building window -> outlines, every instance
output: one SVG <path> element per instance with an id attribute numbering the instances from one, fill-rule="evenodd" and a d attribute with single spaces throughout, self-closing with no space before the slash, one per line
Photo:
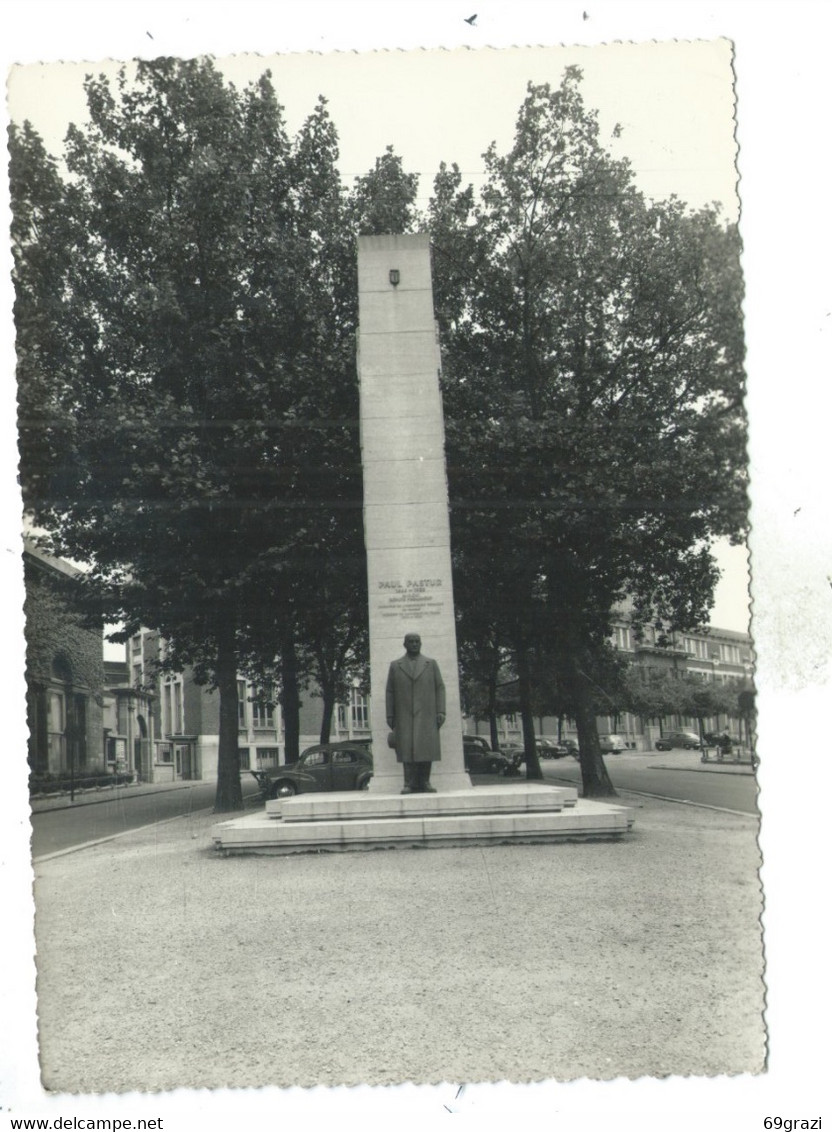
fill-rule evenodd
<path id="1" fill-rule="evenodd" d="M 709 654 L 708 649 L 708 643 L 706 640 L 689 637 L 684 637 L 684 650 L 691 656 L 701 659 L 708 659 Z"/>
<path id="2" fill-rule="evenodd" d="M 250 750 L 248 747 L 239 748 L 240 770 L 250 770 Z"/>
<path id="3" fill-rule="evenodd" d="M 720 658 L 723 662 L 738 665 L 741 663 L 741 659 L 739 646 L 728 644 L 720 644 Z"/>
<path id="4" fill-rule="evenodd" d="M 363 731 L 369 729 L 369 715 L 367 697 L 361 693 L 358 689 L 352 688 L 350 694 L 350 703 L 351 721 L 353 730 Z"/>
<path id="5" fill-rule="evenodd" d="M 81 694 L 74 694 L 71 699 L 70 703 L 67 728 L 72 749 L 72 759 L 74 764 L 79 767 L 85 767 L 87 762 L 87 744 L 86 740 L 87 720 L 87 708 L 86 697 Z"/>
<path id="6" fill-rule="evenodd" d="M 242 730 L 247 730 L 247 682 L 242 679 L 237 679 L 238 708 L 238 728 Z"/>
<path id="7" fill-rule="evenodd" d="M 256 751 L 257 767 L 261 768 L 278 765 L 279 757 L 279 752 L 277 747 L 257 747 Z"/>
<path id="8" fill-rule="evenodd" d="M 63 769 L 66 764 L 66 741 L 65 732 L 66 724 L 65 699 L 62 692 L 50 690 L 47 699 L 48 766 L 53 773 Z"/>
<path id="9" fill-rule="evenodd" d="M 171 677 L 163 684 L 162 689 L 161 703 L 162 727 L 163 734 L 184 734 L 183 697 L 181 677 Z"/>
<path id="10" fill-rule="evenodd" d="M 632 651 L 631 635 L 631 631 L 629 627 L 625 627 L 619 626 L 614 629 L 613 634 L 613 644 L 617 649 L 625 651 Z"/>
<path id="11" fill-rule="evenodd" d="M 254 729 L 274 729 L 274 708 L 272 704 L 261 701 L 255 701 L 252 705 L 252 709 L 253 725 Z"/>

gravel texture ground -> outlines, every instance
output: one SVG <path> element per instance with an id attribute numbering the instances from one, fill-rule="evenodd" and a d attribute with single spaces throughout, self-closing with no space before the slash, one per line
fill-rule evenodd
<path id="1" fill-rule="evenodd" d="M 36 873 L 39 1020 L 43 1084 L 49 1090 L 81 1094 L 197 1088 L 463 1082 L 753 1073 L 764 1068 L 763 975 L 756 819 L 646 799 L 637 804 L 634 830 L 625 841 L 431 850 L 394 850 L 273 857 L 221 857 L 210 846 L 211 815 L 202 814 L 138 830 L 108 843 L 37 864 Z"/>

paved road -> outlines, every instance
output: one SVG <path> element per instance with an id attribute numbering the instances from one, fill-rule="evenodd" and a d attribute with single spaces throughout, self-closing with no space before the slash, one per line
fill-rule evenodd
<path id="1" fill-rule="evenodd" d="M 32 853 L 35 858 L 89 842 L 113 836 L 138 827 L 213 807 L 216 790 L 216 783 L 193 782 L 184 787 L 153 793 L 131 792 L 130 787 L 115 792 L 105 800 L 90 801 L 90 795 L 81 795 L 74 805 L 62 805 L 58 808 L 41 810 L 32 815 Z M 256 784 L 243 775 L 244 800 L 258 794 Z"/>
<path id="2" fill-rule="evenodd" d="M 632 753 L 606 757 L 605 762 L 611 778 L 617 789 L 634 791 L 757 815 L 757 779 L 747 767 L 732 768 L 729 764 L 709 769 L 700 763 L 698 753 L 675 751 L 666 753 Z M 547 780 L 580 783 L 580 771 L 576 761 L 570 758 L 542 761 L 544 776 Z M 673 769 L 662 769 L 662 764 Z"/>

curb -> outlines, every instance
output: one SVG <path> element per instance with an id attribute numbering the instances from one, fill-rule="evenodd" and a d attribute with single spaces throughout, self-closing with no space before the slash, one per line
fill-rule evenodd
<path id="1" fill-rule="evenodd" d="M 711 804 L 684 799 L 674 798 L 653 793 L 643 792 L 625 788 L 621 788 L 619 793 L 658 800 L 669 803 L 683 805 L 694 808 L 729 814 L 746 818 L 759 822 L 761 815 L 753 813 L 715 806 Z"/>
<path id="2" fill-rule="evenodd" d="M 137 831 L 157 825 L 167 824 L 172 822 L 204 813 L 211 813 L 211 806 L 184 814 L 179 814 L 125 830 L 96 839 L 74 845 L 32 858 L 32 866 L 90 848 L 98 846 L 126 836 Z"/>
<path id="3" fill-rule="evenodd" d="M 744 776 L 753 776 L 756 774 L 750 764 L 744 764 L 747 769 L 739 769 L 739 765 L 735 767 L 730 765 L 714 766 L 710 767 L 701 765 L 691 767 L 675 766 L 663 764 L 653 764 L 646 769 L 653 769 L 699 773 L 709 773 L 724 774 Z"/>

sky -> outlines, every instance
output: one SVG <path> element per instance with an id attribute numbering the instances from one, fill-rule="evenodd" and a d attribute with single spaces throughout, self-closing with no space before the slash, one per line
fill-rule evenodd
<path id="1" fill-rule="evenodd" d="M 404 1108 L 343 1097 L 305 1097 L 281 1110 L 284 1126 L 302 1126 L 302 1114 L 325 1119 L 327 1127 L 428 1127 L 449 1115 L 449 1107 L 479 1128 L 484 1107 L 506 1124 L 575 1130 L 615 1127 L 648 1129 L 761 1128 L 766 1117 L 818 1117 L 828 1110 L 826 1021 L 830 990 L 825 899 L 829 869 L 827 800 L 830 795 L 830 759 L 824 745 L 832 693 L 832 522 L 827 460 L 832 402 L 832 227 L 829 223 L 828 109 L 832 102 L 832 73 L 828 61 L 832 13 L 826 0 L 688 2 L 601 0 L 458 4 L 449 0 L 410 5 L 387 3 L 178 2 L 64 3 L 6 0 L 1 50 L 7 66 L 41 61 L 127 59 L 138 55 L 255 52 L 341 52 L 358 64 L 346 85 L 345 122 L 332 99 L 347 158 L 347 128 L 356 135 L 353 161 L 360 173 L 407 115 L 395 79 L 409 69 L 402 51 L 424 52 L 427 62 L 411 90 L 415 105 L 430 106 L 429 151 L 399 147 L 407 162 L 432 167 L 452 123 L 467 145 L 472 168 L 485 143 L 512 127 L 496 88 L 472 92 L 460 66 L 450 87 L 437 85 L 442 65 L 429 52 L 533 44 L 681 43 L 725 38 L 733 42 L 748 350 L 754 637 L 757 666 L 767 1000 L 770 1052 L 769 1070 L 758 1078 L 591 1083 L 537 1090 L 539 1105 L 522 1089 L 488 1093 L 477 1111 L 475 1089 L 456 1102 L 450 1089 L 426 1099 L 413 1090 Z M 5 958 L 0 975 L 15 1012 L 0 1037 L 0 1105 L 25 1115 L 55 1114 L 36 1079 L 30 888 L 24 762 L 13 757 L 25 748 L 22 622 L 12 343 L 7 330 L 1 343 L 7 379 L 0 387 L 0 471 L 3 539 L 0 566 L 6 633 L 2 695 L 6 752 L 0 800 Z M 656 129 L 674 108 L 641 66 L 621 85 L 612 82 L 607 121 L 622 120 L 624 145 L 642 136 L 630 103 L 647 104 Z M 672 118 L 671 149 L 696 136 L 694 121 L 713 84 L 709 65 L 701 67 L 685 118 Z M 649 152 L 644 145 L 639 176 L 653 175 L 658 196 L 668 191 L 660 147 Z M 368 90 L 376 62 L 360 54 L 378 48 L 394 61 L 381 90 Z M 85 1115 L 130 1115 L 130 1102 L 104 1098 L 84 1106 Z M 60 118 L 71 99 L 68 89 L 56 93 L 43 86 L 44 113 Z M 250 1098 L 239 1097 L 237 1110 L 247 1104 L 248 1127 L 274 1127 L 273 1109 L 252 1124 Z M 701 183 L 711 156 L 700 152 L 676 165 L 696 168 Z M 8 257 L 0 278 L 5 310 L 11 310 Z M 199 1127 L 220 1127 L 211 1121 L 213 1097 L 200 1108 Z M 305 114 L 318 90 L 308 90 L 292 113 Z M 374 108 L 369 120 L 351 109 L 362 98 Z M 165 1124 L 169 1132 L 194 1125 L 184 1116 Z M 518 88 L 513 84 L 504 101 L 517 103 Z M 476 9 L 476 27 L 463 22 Z M 644 83 L 641 99 L 629 90 Z"/>
<path id="2" fill-rule="evenodd" d="M 241 88 L 269 68 L 291 132 L 295 132 L 323 93 L 341 138 L 341 172 L 348 182 L 368 169 L 389 143 L 403 156 L 407 170 L 421 173 L 420 203 L 426 205 L 439 161 L 455 162 L 477 188 L 482 182 L 482 154 L 492 140 L 503 150 L 511 143 L 516 116 L 528 82 L 558 84 L 567 65 L 580 65 L 584 74 L 583 90 L 586 104 L 599 110 L 601 135 L 613 153 L 629 156 L 640 184 L 651 197 L 665 198 L 673 193 L 696 207 L 718 200 L 732 220 L 737 215 L 733 83 L 730 42 L 720 40 L 685 43 L 612 44 L 601 47 L 463 47 L 442 51 L 266 55 L 246 53 L 216 59 L 225 76 Z M 105 61 L 92 65 L 31 64 L 12 71 L 8 85 L 9 112 L 14 119 L 30 118 L 53 152 L 58 152 L 68 121 L 81 121 L 86 112 L 82 83 L 85 73 L 115 73 L 118 64 Z M 621 139 L 612 138 L 615 125 L 621 125 Z"/>

